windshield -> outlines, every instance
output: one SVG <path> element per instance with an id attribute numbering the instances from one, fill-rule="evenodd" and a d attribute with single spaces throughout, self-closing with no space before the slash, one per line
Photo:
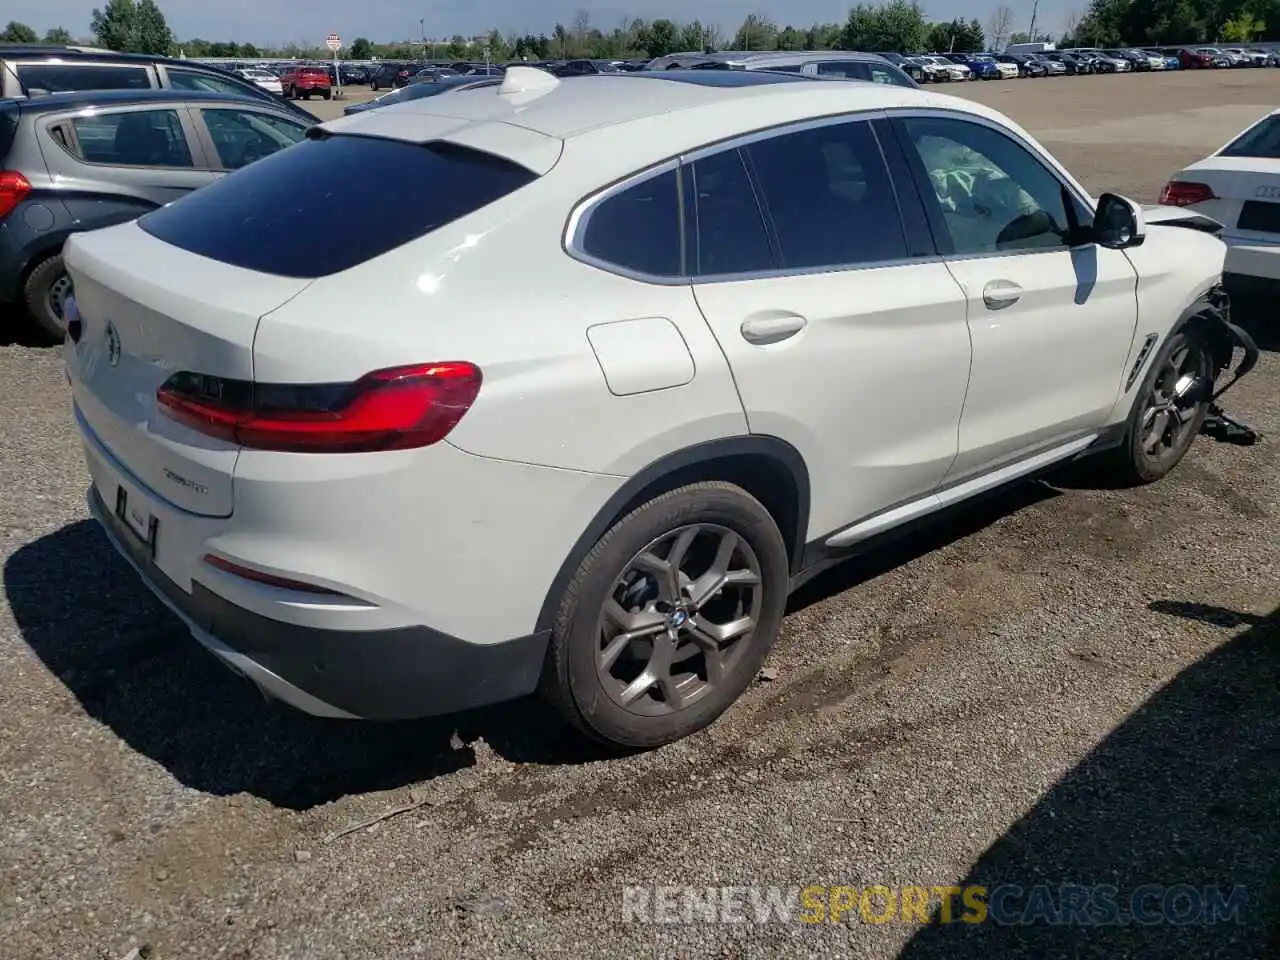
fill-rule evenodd
<path id="1" fill-rule="evenodd" d="M 1280 159 L 1280 117 L 1270 116 L 1250 128 L 1221 150 L 1219 155 L 1225 157 L 1241 157 L 1271 159 Z"/>

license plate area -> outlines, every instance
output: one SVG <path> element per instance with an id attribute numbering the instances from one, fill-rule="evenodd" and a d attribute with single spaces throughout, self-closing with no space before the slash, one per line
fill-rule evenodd
<path id="1" fill-rule="evenodd" d="M 1257 232 L 1274 233 L 1280 233 L 1280 203 L 1275 203 L 1263 201 L 1245 201 L 1236 225 L 1238 229 Z"/>
<path id="2" fill-rule="evenodd" d="M 127 536 L 131 536 L 145 552 L 148 559 L 155 560 L 158 533 L 158 519 L 137 499 L 131 500 L 128 491 L 122 486 L 117 486 L 114 512 Z"/>

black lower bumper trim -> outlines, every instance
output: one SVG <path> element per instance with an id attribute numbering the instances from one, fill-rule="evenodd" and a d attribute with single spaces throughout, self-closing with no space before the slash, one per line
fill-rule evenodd
<path id="1" fill-rule="evenodd" d="M 305 627 L 271 619 L 236 606 L 194 581 L 189 594 L 160 571 L 141 542 L 116 519 L 95 488 L 91 493 L 98 518 L 110 527 L 118 547 L 128 552 L 145 577 L 195 626 L 308 694 L 359 718 L 379 720 L 407 719 L 455 712 L 517 698 L 533 692 L 537 686 L 550 633 L 546 631 L 494 644 L 474 644 L 426 626 L 359 632 Z"/>

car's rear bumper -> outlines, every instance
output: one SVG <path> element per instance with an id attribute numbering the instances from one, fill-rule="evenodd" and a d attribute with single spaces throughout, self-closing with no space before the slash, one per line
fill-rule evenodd
<path id="1" fill-rule="evenodd" d="M 1280 281 L 1280 243 L 1271 244 L 1259 242 L 1255 240 L 1242 240 L 1227 236 L 1223 238 L 1228 247 L 1224 270 L 1227 274 L 1269 281 Z"/>
<path id="2" fill-rule="evenodd" d="M 178 616 L 200 643 L 231 668 L 255 682 L 265 692 L 301 710 L 319 716 L 389 720 L 449 713 L 521 697 L 536 689 L 549 636 L 544 632 L 493 644 L 475 644 L 425 626 L 355 631 L 298 625 L 275 620 L 233 604 L 193 579 L 189 593 L 165 575 L 147 554 L 146 548 L 108 508 L 96 486 L 89 491 L 89 507 L 115 548 L 131 563 L 151 590 Z"/>

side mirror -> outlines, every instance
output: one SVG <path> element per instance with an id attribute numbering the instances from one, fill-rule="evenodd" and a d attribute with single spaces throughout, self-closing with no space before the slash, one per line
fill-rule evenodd
<path id="1" fill-rule="evenodd" d="M 1116 194 L 1104 193 L 1098 201 L 1091 231 L 1093 242 L 1107 249 L 1124 249 L 1141 245 L 1145 239 L 1145 223 L 1141 208 L 1136 202 Z"/>

